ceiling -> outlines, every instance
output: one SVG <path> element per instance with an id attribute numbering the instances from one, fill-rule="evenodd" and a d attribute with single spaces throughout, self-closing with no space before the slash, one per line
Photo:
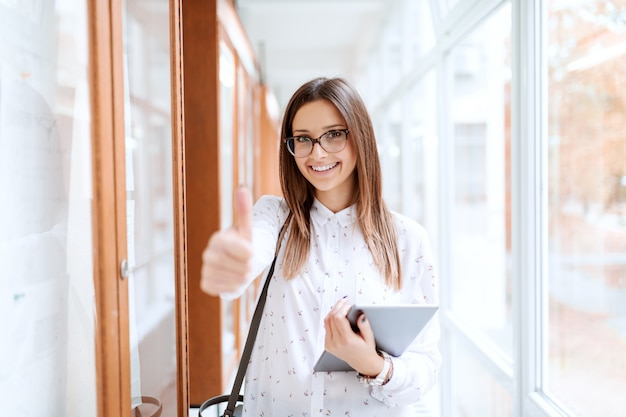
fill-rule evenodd
<path id="1" fill-rule="evenodd" d="M 365 55 L 374 43 L 392 0 L 235 0 L 235 5 L 245 30 L 256 53 L 261 67 L 263 80 L 273 91 L 281 108 L 285 106 L 291 95 L 302 84 L 310 79 L 320 76 L 342 76 L 353 78 Z"/>

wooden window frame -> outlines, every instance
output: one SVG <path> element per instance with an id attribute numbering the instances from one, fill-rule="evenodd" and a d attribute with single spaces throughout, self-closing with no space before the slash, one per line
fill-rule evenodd
<path id="1" fill-rule="evenodd" d="M 188 416 L 189 408 L 224 390 L 232 370 L 221 363 L 221 306 L 219 298 L 207 296 L 199 288 L 202 252 L 211 233 L 220 228 L 219 175 L 219 43 L 224 39 L 235 51 L 237 67 L 242 67 L 241 54 L 256 65 L 255 58 L 231 3 L 220 0 L 213 2 L 188 2 L 169 0 L 171 64 L 172 160 L 175 249 L 177 397 L 178 416 Z M 124 104 L 122 0 L 108 0 L 100 2 L 88 2 L 90 99 L 92 115 L 93 209 L 94 280 L 96 305 L 96 344 L 97 406 L 99 417 L 131 417 L 131 390 L 128 283 L 120 272 L 120 266 L 127 257 L 127 233 L 124 114 Z M 254 196 L 278 190 L 276 139 L 277 116 L 268 110 L 267 99 L 270 95 L 254 74 L 245 76 L 253 95 L 253 126 L 247 126 L 262 137 L 246 152 L 254 152 Z M 246 306 L 237 305 L 235 311 L 249 319 L 253 297 L 248 297 Z M 240 320 L 236 318 L 237 350 L 242 347 Z M 235 157 L 233 176 L 239 172 L 238 163 L 246 163 Z M 235 138 L 234 151 L 240 146 Z"/>
<path id="2" fill-rule="evenodd" d="M 172 102 L 171 106 L 173 187 L 175 256 L 176 314 L 177 390 L 178 416 L 188 416 L 190 404 L 189 393 L 189 369 L 188 348 L 189 340 L 187 307 L 188 303 L 186 232 L 187 221 L 185 208 L 186 204 L 185 198 L 186 168 L 184 154 L 185 145 L 183 99 L 183 80 L 181 0 L 170 0 L 169 4 L 170 16 L 170 42 L 171 56 L 170 60 L 171 96 Z"/>
<path id="3" fill-rule="evenodd" d="M 128 284 L 120 273 L 120 266 L 123 260 L 127 259 L 124 144 L 123 83 L 121 1 L 88 2 L 89 42 L 89 69 L 91 92 L 90 96 L 92 116 L 93 212 L 94 277 L 96 312 L 96 361 L 98 417 L 131 417 L 130 362 L 130 351 L 128 321 Z"/>
<path id="4" fill-rule="evenodd" d="M 92 115 L 92 152 L 94 276 L 96 311 L 96 342 L 97 408 L 99 417 L 131 417 L 130 350 L 128 315 L 128 283 L 119 270 L 122 262 L 127 259 L 126 191 L 124 109 L 122 0 L 110 0 L 98 2 L 88 2 L 90 99 Z M 175 244 L 177 407 L 179 416 L 187 416 L 189 411 L 187 284 L 185 181 L 182 62 L 181 0 L 169 0 L 171 56 L 171 77 L 173 192 Z"/>

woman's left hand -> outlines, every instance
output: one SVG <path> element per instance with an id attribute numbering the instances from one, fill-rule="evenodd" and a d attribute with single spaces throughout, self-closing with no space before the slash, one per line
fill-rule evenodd
<path id="1" fill-rule="evenodd" d="M 379 374 L 383 369 L 384 359 L 377 353 L 375 343 L 374 335 L 370 325 L 363 313 L 357 318 L 358 333 L 354 332 L 347 317 L 349 311 L 351 306 L 346 297 L 337 302 L 324 320 L 326 332 L 325 337 L 325 349 L 340 359 L 344 360 L 358 372 L 364 375 L 375 376 Z"/>

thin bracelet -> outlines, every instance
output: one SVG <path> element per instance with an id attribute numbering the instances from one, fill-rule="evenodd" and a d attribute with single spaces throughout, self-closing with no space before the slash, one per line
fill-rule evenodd
<path id="1" fill-rule="evenodd" d="M 378 354 L 383 357 L 384 361 L 383 368 L 380 373 L 376 376 L 366 376 L 359 373 L 356 375 L 360 382 L 367 386 L 380 386 L 385 384 L 391 378 L 390 371 L 393 365 L 391 358 L 386 352 L 382 351 L 378 351 Z"/>
<path id="2" fill-rule="evenodd" d="M 383 386 L 387 384 L 391 379 L 393 377 L 394 369 L 394 363 L 390 356 L 391 355 L 387 355 L 387 359 L 385 360 L 389 360 L 389 369 L 386 377 L 384 381 L 381 385 Z"/>

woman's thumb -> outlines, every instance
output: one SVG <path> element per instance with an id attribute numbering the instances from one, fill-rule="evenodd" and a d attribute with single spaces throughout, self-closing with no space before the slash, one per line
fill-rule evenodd
<path id="1" fill-rule="evenodd" d="M 252 198 L 249 189 L 245 186 L 241 186 L 236 190 L 235 199 L 236 217 L 235 224 L 235 228 L 240 235 L 250 240 L 252 236 Z"/>
<path id="2" fill-rule="evenodd" d="M 374 336 L 369 322 L 364 312 L 358 316 L 357 325 L 359 329 L 359 332 L 361 336 L 366 342 L 370 342 L 374 343 Z"/>

